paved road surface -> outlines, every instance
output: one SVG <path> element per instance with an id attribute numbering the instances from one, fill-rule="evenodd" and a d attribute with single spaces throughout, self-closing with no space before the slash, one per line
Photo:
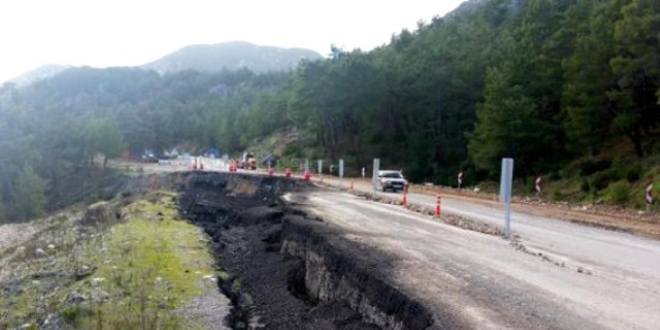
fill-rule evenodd
<path id="1" fill-rule="evenodd" d="M 560 267 L 541 258 L 518 251 L 503 239 L 442 224 L 430 217 L 411 212 L 401 207 L 369 202 L 346 193 L 332 192 L 319 192 L 308 196 L 307 207 L 309 212 L 316 213 L 331 223 L 346 230 L 346 237 L 399 256 L 392 279 L 408 291 L 414 293 L 440 316 L 448 312 L 462 317 L 478 329 L 657 329 L 660 324 L 660 278 L 657 269 L 660 259 L 660 244 L 654 241 L 579 226 L 554 220 L 529 218 L 529 221 L 546 221 L 538 226 L 519 226 L 524 237 L 528 230 L 533 234 L 531 240 L 535 241 L 537 234 L 553 233 L 550 239 L 540 241 L 539 246 L 554 242 L 548 249 L 570 262 L 566 267 Z M 479 217 L 496 217 L 498 212 L 450 201 L 446 210 L 461 211 L 464 207 Z M 593 275 L 577 272 L 574 264 L 580 264 L 589 269 Z M 423 200 L 423 195 L 410 197 Z"/>
<path id="2" fill-rule="evenodd" d="M 589 270 L 618 278 L 639 279 L 655 279 L 656 287 L 660 288 L 660 241 L 635 235 L 590 227 L 562 220 L 511 211 L 511 225 L 512 233 L 519 236 L 523 244 L 531 250 L 542 253 L 573 268 L 582 267 Z M 504 210 L 502 206 L 489 206 L 450 197 L 442 197 L 442 212 L 459 215 L 471 219 L 503 227 Z M 436 197 L 423 194 L 410 193 L 408 197 L 409 202 L 435 207 Z M 367 184 L 356 184 L 356 190 L 371 191 Z M 398 197 L 394 193 L 380 193 L 385 196 Z"/>

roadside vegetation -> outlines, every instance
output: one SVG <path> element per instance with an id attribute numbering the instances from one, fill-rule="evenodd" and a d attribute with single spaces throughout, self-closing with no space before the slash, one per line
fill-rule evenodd
<path id="1" fill-rule="evenodd" d="M 26 329 L 38 329 L 53 325 L 58 329 L 206 329 L 192 316 L 196 312 L 191 304 L 195 299 L 217 289 L 214 260 L 208 250 L 206 237 L 200 229 L 178 218 L 173 200 L 175 194 L 159 190 L 141 198 L 93 204 L 86 212 L 73 210 L 33 223 L 39 230 L 32 236 L 11 246 L 3 246 L 0 255 L 1 268 L 12 270 L 0 273 L 0 329 L 12 329 L 21 326 Z"/>

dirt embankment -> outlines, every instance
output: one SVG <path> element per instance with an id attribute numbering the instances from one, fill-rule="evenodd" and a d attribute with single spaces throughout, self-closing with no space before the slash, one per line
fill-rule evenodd
<path id="1" fill-rule="evenodd" d="M 234 329 L 424 329 L 433 325 L 433 317 L 427 309 L 390 284 L 387 279 L 389 257 L 346 240 L 320 219 L 312 219 L 300 212 L 283 205 L 279 197 L 282 193 L 316 188 L 301 181 L 276 178 L 210 173 L 199 173 L 183 186 L 179 204 L 180 212 L 194 223 L 202 227 L 212 239 L 210 243 L 223 272 L 218 281 L 220 289 L 231 299 L 234 307 L 227 324 Z"/>

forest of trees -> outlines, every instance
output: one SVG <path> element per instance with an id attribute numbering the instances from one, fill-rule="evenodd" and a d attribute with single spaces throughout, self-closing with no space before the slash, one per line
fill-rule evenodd
<path id="1" fill-rule="evenodd" d="M 636 160 L 659 160 L 660 146 L 660 1 L 650 0 L 470 0 L 448 15 L 419 25 L 415 31 L 403 31 L 393 36 L 390 43 L 369 52 L 332 48 L 328 59 L 302 63 L 294 72 L 274 72 L 258 75 L 246 70 L 205 73 L 187 71 L 164 76 L 134 68 L 91 69 L 87 68 L 70 69 L 52 78 L 20 89 L 8 83 L 0 91 L 0 221 L 38 216 L 44 205 L 26 211 L 22 199 L 45 194 L 64 174 L 87 165 L 96 153 L 114 158 L 126 149 L 138 154 L 145 149 L 162 149 L 184 145 L 201 148 L 217 147 L 231 153 L 243 150 L 252 140 L 291 126 L 315 138 L 316 156 L 332 160 L 343 158 L 356 168 L 367 165 L 373 157 L 379 157 L 385 165 L 403 168 L 411 180 L 453 184 L 458 170 L 466 171 L 471 182 L 497 177 L 501 157 L 508 156 L 516 158 L 516 175 L 522 179 L 541 173 L 557 173 L 579 160 L 584 174 L 607 171 L 610 164 L 594 160 L 601 155 L 621 148 Z M 615 181 L 626 175 L 607 172 L 603 182 Z"/>

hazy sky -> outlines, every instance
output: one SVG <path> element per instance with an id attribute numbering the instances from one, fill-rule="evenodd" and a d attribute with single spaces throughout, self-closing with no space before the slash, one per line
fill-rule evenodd
<path id="1" fill-rule="evenodd" d="M 309 48 L 327 56 L 331 42 L 346 49 L 360 48 L 368 50 L 388 42 L 392 34 L 404 28 L 414 29 L 420 19 L 427 22 L 437 15 L 441 16 L 457 7 L 464 0 L 370 0 L 335 0 L 331 1 L 297 0 L 191 0 L 179 1 L 115 0 L 111 1 L 83 0 L 1 0 L 0 5 L 0 83 L 43 64 L 87 65 L 97 67 L 142 65 L 190 44 L 206 44 L 239 40 L 264 45 Z"/>

